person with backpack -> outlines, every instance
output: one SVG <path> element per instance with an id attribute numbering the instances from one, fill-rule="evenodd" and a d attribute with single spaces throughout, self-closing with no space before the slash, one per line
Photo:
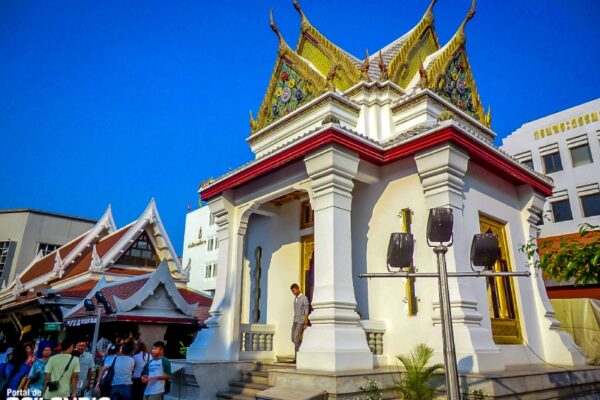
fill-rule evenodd
<path id="1" fill-rule="evenodd" d="M 28 389 L 31 397 L 41 397 L 42 395 L 45 383 L 45 368 L 47 363 L 49 359 L 52 355 L 53 351 L 52 347 L 46 345 L 42 350 L 41 357 L 35 360 L 33 364 L 29 373 L 28 380 L 25 386 L 26 391 Z"/>
<path id="2" fill-rule="evenodd" d="M 44 399 L 52 399 L 56 397 L 62 398 L 67 397 L 75 397 L 76 393 L 78 378 L 78 374 L 80 370 L 78 357 L 71 354 L 74 348 L 73 342 L 65 338 L 61 344 L 62 354 L 58 354 L 51 357 L 48 361 L 45 368 L 45 384 Z"/>
<path id="3" fill-rule="evenodd" d="M 133 384 L 132 389 L 132 400 L 143 400 L 144 392 L 146 386 L 141 380 L 142 373 L 144 368 L 150 361 L 153 357 L 147 352 L 147 348 L 144 342 L 139 342 L 134 356 L 133 356 L 135 363 L 132 379 Z"/>
<path id="4" fill-rule="evenodd" d="M 126 343 L 121 346 L 121 350 L 114 363 L 114 373 L 111 387 L 110 396 L 110 400 L 131 400 L 132 390 L 132 376 L 135 364 L 134 359 L 130 356 L 133 352 L 133 343 Z"/>
<path id="5" fill-rule="evenodd" d="M 164 356 L 165 346 L 164 342 L 158 341 L 153 344 L 151 352 L 153 358 L 142 371 L 141 381 L 147 385 L 144 392 L 144 400 L 162 400 L 165 393 L 168 393 L 169 389 L 169 380 L 171 376 L 171 365 L 169 360 Z"/>

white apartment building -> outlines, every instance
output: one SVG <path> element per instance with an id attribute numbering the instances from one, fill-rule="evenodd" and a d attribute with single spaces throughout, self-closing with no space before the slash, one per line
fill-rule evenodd
<path id="1" fill-rule="evenodd" d="M 504 139 L 501 148 L 535 171 L 542 172 L 553 178 L 555 187 L 553 193 L 544 206 L 544 217 L 540 237 L 552 237 L 577 232 L 580 223 L 600 224 L 600 98 L 556 113 L 525 124 Z"/>
<path id="2" fill-rule="evenodd" d="M 185 227 L 182 263 L 184 268 L 190 267 L 190 279 L 188 283 L 188 287 L 204 292 L 210 295 L 214 295 L 216 282 L 217 270 L 218 243 L 217 238 L 217 226 L 214 221 L 214 217 L 210 212 L 208 207 L 204 206 L 187 214 Z"/>

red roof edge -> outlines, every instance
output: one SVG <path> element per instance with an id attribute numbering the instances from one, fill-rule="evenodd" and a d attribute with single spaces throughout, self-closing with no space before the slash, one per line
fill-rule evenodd
<path id="1" fill-rule="evenodd" d="M 390 149 L 383 151 L 356 138 L 351 137 L 333 128 L 328 129 L 305 141 L 298 143 L 283 151 L 268 157 L 245 169 L 240 171 L 205 189 L 200 191 L 201 199 L 206 200 L 216 197 L 225 191 L 250 182 L 272 171 L 282 167 L 301 158 L 308 153 L 329 144 L 338 144 L 358 153 L 361 159 L 377 165 L 383 165 L 414 154 L 418 152 L 446 142 L 452 142 L 467 150 L 472 160 L 487 169 L 491 170 L 512 183 L 529 185 L 546 196 L 550 196 L 552 192 L 552 185 L 541 178 L 492 151 L 484 144 L 473 138 L 466 136 L 451 125 L 424 137 L 404 143 Z"/>

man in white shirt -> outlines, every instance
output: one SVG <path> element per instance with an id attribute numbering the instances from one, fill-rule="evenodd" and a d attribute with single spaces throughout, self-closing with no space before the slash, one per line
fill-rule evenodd
<path id="1" fill-rule="evenodd" d="M 290 287 L 291 293 L 295 296 L 294 303 L 294 313 L 291 337 L 295 347 L 295 353 L 297 353 L 301 345 L 303 332 L 308 326 L 309 303 L 307 298 L 301 291 L 297 283 L 293 283 Z"/>
<path id="2" fill-rule="evenodd" d="M 167 387 L 167 382 L 170 378 L 171 373 L 171 365 L 168 359 L 164 355 L 165 343 L 160 341 L 154 343 L 151 351 L 153 358 L 143 370 L 141 379 L 143 383 L 147 384 L 144 393 L 144 400 L 161 400 L 164 398 L 164 394 L 168 392 Z"/>

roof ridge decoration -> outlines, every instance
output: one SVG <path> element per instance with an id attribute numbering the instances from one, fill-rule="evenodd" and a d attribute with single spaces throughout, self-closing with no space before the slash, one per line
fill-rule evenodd
<path id="1" fill-rule="evenodd" d="M 54 264 L 52 272 L 55 277 L 61 279 L 64 272 L 64 269 L 65 265 L 60 255 L 60 251 L 55 251 L 55 257 Z"/>
<path id="2" fill-rule="evenodd" d="M 257 121 L 250 115 L 251 134 L 262 129 L 323 93 L 327 91 L 327 83 L 326 76 L 322 73 L 308 61 L 293 51 L 284 40 L 274 20 L 272 10 L 270 14 L 271 28 L 278 38 L 279 42 L 277 59 L 271 77 L 269 84 L 257 116 Z"/>
<path id="3" fill-rule="evenodd" d="M 14 297 L 18 297 L 24 290 L 25 289 L 24 286 L 18 276 L 15 280 L 14 285 L 12 292 Z"/>
<path id="4" fill-rule="evenodd" d="M 445 46 L 430 56 L 429 65 L 426 66 L 427 72 L 426 76 L 429 88 L 441 96 L 469 114 L 485 126 L 491 129 L 491 109 L 487 108 L 489 113 L 485 113 L 472 73 L 466 52 L 466 42 L 465 27 L 475 14 L 476 0 L 472 0 L 471 6 L 463 21 L 457 31 Z M 413 78 L 412 83 L 417 79 Z"/>
<path id="5" fill-rule="evenodd" d="M 439 41 L 434 28 L 434 21 L 433 8 L 438 0 L 432 0 L 424 15 L 416 26 L 412 30 L 407 33 L 408 37 L 400 47 L 388 66 L 390 80 L 397 84 L 403 88 L 407 87 L 415 73 L 418 69 L 421 59 L 426 57 L 440 48 Z"/>
<path id="6" fill-rule="evenodd" d="M 353 86 L 361 80 L 361 73 L 357 64 L 361 62 L 357 59 L 352 60 L 352 56 L 331 42 L 323 35 L 308 21 L 297 0 L 293 0 L 294 7 L 300 15 L 301 19 L 301 30 L 296 49 L 296 53 L 310 61 L 323 75 L 327 75 L 331 70 L 334 65 L 339 65 L 339 72 L 334 81 L 335 86 L 342 92 Z"/>
<path id="7" fill-rule="evenodd" d="M 113 296 L 117 312 L 128 312 L 142 305 L 148 298 L 154 294 L 161 284 L 166 291 L 169 297 L 180 311 L 185 314 L 193 317 L 198 306 L 198 303 L 190 304 L 185 301 L 177 289 L 172 278 L 167 262 L 164 259 L 144 284 L 138 291 L 128 298 L 122 299 L 116 296 Z"/>
<path id="8" fill-rule="evenodd" d="M 129 228 L 125 234 L 103 255 L 101 269 L 104 270 L 117 261 L 122 254 L 126 251 L 134 240 L 150 225 L 155 229 L 149 232 L 149 240 L 154 241 L 152 244 L 158 253 L 159 259 L 164 259 L 164 253 L 168 255 L 167 259 L 172 270 L 179 272 L 181 271 L 181 266 L 175 251 L 167 235 L 157 210 L 154 197 L 152 198 L 143 213 L 134 223 L 130 224 Z M 162 240 L 163 244 L 158 243 L 158 237 Z"/>
<path id="9" fill-rule="evenodd" d="M 371 81 L 369 74 L 370 63 L 368 49 L 365 49 L 365 58 L 361 65 L 360 72 L 360 80 L 363 81 L 367 82 L 367 83 Z"/>
<path id="10" fill-rule="evenodd" d="M 90 264 L 89 271 L 101 271 L 102 267 L 102 260 L 97 251 L 96 243 L 95 245 L 94 243 L 92 250 L 92 257 Z"/>

